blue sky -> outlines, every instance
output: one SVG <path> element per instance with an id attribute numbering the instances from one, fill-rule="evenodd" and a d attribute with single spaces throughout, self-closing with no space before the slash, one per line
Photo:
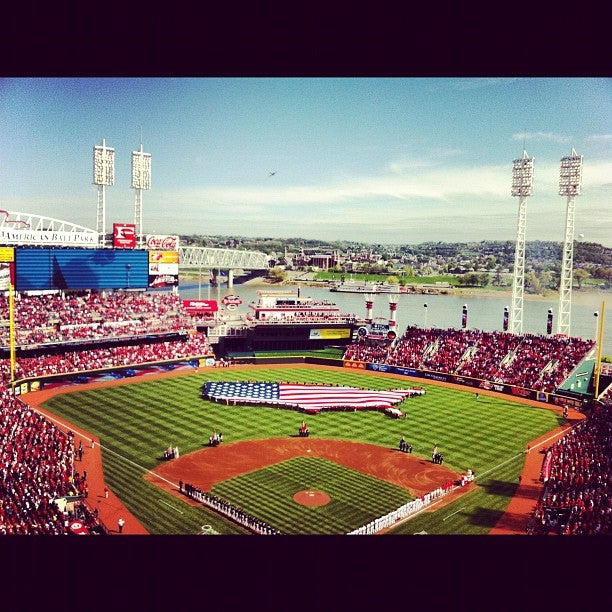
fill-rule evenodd
<path id="1" fill-rule="evenodd" d="M 103 142 L 115 149 L 115 184 L 106 190 L 106 224 L 134 221 L 134 191 L 130 188 L 131 152 L 140 148 L 141 130 L 144 150 L 152 155 L 152 187 L 143 193 L 143 228 L 146 233 L 168 233 L 349 240 L 388 244 L 415 244 L 426 241 L 516 240 L 518 200 L 510 195 L 513 160 L 522 156 L 523 141 L 528 154 L 535 158 L 533 194 L 527 201 L 527 240 L 564 240 L 566 199 L 558 195 L 560 159 L 575 150 L 584 157 L 582 194 L 576 198 L 575 237 L 612 247 L 612 79 L 533 78 L 78 78 L 0 78 L 0 208 L 61 219 L 96 229 L 97 188 L 92 184 L 93 147 Z"/>

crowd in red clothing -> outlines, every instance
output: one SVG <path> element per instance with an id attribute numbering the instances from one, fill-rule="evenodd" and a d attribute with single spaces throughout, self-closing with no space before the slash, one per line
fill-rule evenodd
<path id="1" fill-rule="evenodd" d="M 70 512 L 62 511 L 55 500 L 69 496 L 86 495 L 86 479 L 74 470 L 74 435 L 70 432 L 66 433 L 14 397 L 8 389 L 0 384 L 0 535 L 52 535 L 69 534 Z M 96 518 L 84 505 L 78 504 L 78 510 L 81 521 L 92 529 L 98 525 Z"/>
<path id="2" fill-rule="evenodd" d="M 107 293 L 87 293 L 65 295 L 58 293 L 32 296 L 17 294 L 14 301 L 14 311 L 16 335 L 16 344 L 20 346 L 38 344 L 101 339 L 120 336 L 172 332 L 195 328 L 196 322 L 185 310 L 178 295 L 167 292 L 116 292 Z M 0 320 L 5 322 L 0 328 L 0 345 L 7 346 L 9 342 L 9 306 L 7 297 L 0 295 Z"/>
<path id="3" fill-rule="evenodd" d="M 612 534 L 612 399 L 604 397 L 603 401 L 597 403 L 587 418 L 578 424 L 566 435 L 545 451 L 545 459 L 550 451 L 549 467 L 543 493 L 536 506 L 534 518 L 528 532 L 533 534 L 599 535 Z"/>
<path id="4" fill-rule="evenodd" d="M 550 392 L 556 389 L 594 346 L 594 341 L 564 336 L 543 336 L 531 334 L 517 335 L 504 332 L 485 332 L 477 330 L 427 329 L 408 327 L 403 335 L 394 343 L 375 343 L 362 339 L 346 348 L 343 359 L 378 363 L 476 378 L 509 385 Z"/>
<path id="5" fill-rule="evenodd" d="M 14 300 L 14 310 L 17 352 L 14 379 L 46 375 L 53 375 L 210 355 L 214 354 L 205 334 L 196 332 L 198 321 L 187 313 L 179 296 L 169 292 L 116 292 L 104 293 L 84 292 L 66 295 L 59 293 L 32 296 L 17 294 Z M 8 354 L 9 334 L 9 306 L 7 297 L 0 294 L 0 344 Z M 10 361 L 6 358 L 0 360 L 0 380 L 10 380 Z M 79 346 L 85 342 L 89 343 L 87 347 Z"/>
<path id="6" fill-rule="evenodd" d="M 204 334 L 192 334 L 185 339 L 144 344 L 129 343 L 105 348 L 97 348 L 85 350 L 68 350 L 59 354 L 50 354 L 33 357 L 18 357 L 15 373 L 15 379 L 50 375 L 65 374 L 116 367 L 122 367 L 160 361 L 166 361 L 179 359 L 212 355 L 213 351 Z M 10 363 L 8 359 L 2 359 L 0 363 L 0 373 L 5 381 L 10 380 Z"/>

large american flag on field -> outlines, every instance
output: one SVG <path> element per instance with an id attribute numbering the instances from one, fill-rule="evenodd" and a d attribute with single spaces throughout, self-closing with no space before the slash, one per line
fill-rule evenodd
<path id="1" fill-rule="evenodd" d="M 363 408 L 389 408 L 402 401 L 406 397 L 414 394 L 413 389 L 373 390 L 352 387 L 303 384 L 258 382 L 207 382 L 204 391 L 204 396 L 211 399 L 226 400 L 238 403 L 257 403 L 295 407 L 306 409 L 328 409 L 348 407 Z"/>

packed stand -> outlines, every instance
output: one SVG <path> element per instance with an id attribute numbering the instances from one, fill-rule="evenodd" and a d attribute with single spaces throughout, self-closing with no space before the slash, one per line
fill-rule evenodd
<path id="1" fill-rule="evenodd" d="M 117 367 L 123 367 L 161 361 L 168 361 L 214 354 L 205 334 L 192 334 L 185 339 L 180 340 L 134 344 L 126 344 L 104 348 L 75 351 L 65 351 L 60 354 L 52 354 L 35 357 L 21 357 L 17 359 L 17 365 L 15 373 L 15 379 L 72 373 Z M 0 360 L 0 369 L 4 380 L 9 381 L 9 360 Z"/>
<path id="2" fill-rule="evenodd" d="M 66 497 L 87 497 L 86 479 L 74 471 L 74 434 L 63 432 L 49 421 L 19 400 L 2 384 L 0 395 L 0 535 L 62 535 L 71 533 L 69 526 L 71 520 L 78 517 L 89 529 L 90 533 L 103 533 L 102 528 L 95 515 L 81 502 L 74 504 L 70 511 L 61 510 L 56 500 Z"/>
<path id="3" fill-rule="evenodd" d="M 533 518 L 528 527 L 529 534 L 608 535 L 612 533 L 612 400 L 605 399 L 596 403 L 589 416 L 574 427 L 571 431 L 545 451 L 541 479 L 545 482 L 544 491 L 536 506 Z"/>
<path id="4" fill-rule="evenodd" d="M 563 336 L 516 335 L 503 332 L 484 332 L 476 330 L 434 329 L 424 329 L 416 327 L 408 327 L 403 335 L 391 346 L 367 342 L 362 339 L 348 346 L 342 359 L 378 363 L 450 374 L 459 374 L 463 376 L 548 392 L 554 391 L 567 377 L 593 347 L 595 341 Z"/>
<path id="5" fill-rule="evenodd" d="M 16 336 L 16 344 L 22 346 L 75 341 L 97 340 L 115 337 L 175 332 L 194 329 L 197 323 L 183 308 L 182 301 L 178 295 L 166 292 L 117 292 L 107 293 L 89 293 L 64 295 L 59 293 L 32 296 L 17 294 L 14 300 L 14 309 Z M 9 305 L 7 296 L 0 296 L 0 341 L 1 346 L 9 345 Z"/>

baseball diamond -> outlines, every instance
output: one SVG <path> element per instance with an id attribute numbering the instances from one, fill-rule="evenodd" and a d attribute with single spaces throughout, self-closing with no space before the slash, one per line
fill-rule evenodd
<path id="1" fill-rule="evenodd" d="M 384 389 L 412 386 L 415 381 L 401 375 L 348 371 L 332 366 L 293 364 L 200 369 L 186 368 L 139 377 L 45 390 L 24 395 L 23 399 L 58 418 L 67 419 L 83 439 L 100 441 L 94 449 L 87 448 L 86 460 L 99 459 L 99 491 L 108 481 L 112 503 L 99 499 L 100 515 L 107 525 L 116 525 L 118 512 L 129 516 L 123 533 L 200 533 L 202 524 L 209 524 L 218 533 L 249 533 L 247 529 L 181 492 L 186 482 L 211 493 L 234 478 L 253 473 L 296 457 L 321 458 L 403 488 L 407 496 L 395 504 L 422 496 L 449 482 L 458 483 L 465 469 L 475 469 L 476 479 L 465 487 L 458 486 L 420 512 L 378 531 L 382 533 L 415 533 L 425 520 L 427 533 L 523 533 L 537 497 L 538 438 L 558 437 L 583 415 L 572 409 L 566 428 L 558 428 L 560 410 L 551 409 L 531 400 L 500 397 L 495 392 L 483 390 L 481 400 L 474 402 L 473 394 L 456 385 L 433 382 L 427 385 L 427 394 L 405 400 L 406 419 L 390 419 L 381 412 L 325 412 L 309 418 L 310 438 L 299 438 L 294 430 L 302 417 L 294 411 L 269 407 L 229 406 L 203 400 L 199 391 L 206 380 L 239 380 L 315 382 Z M 474 519 L 485 498 L 494 508 L 483 523 L 474 529 Z M 434 464 L 428 457 L 435 442 L 446 455 L 445 465 Z M 508 445 L 500 417 L 512 419 L 506 426 L 519 432 L 519 439 Z M 287 509 L 296 504 L 292 496 L 314 488 L 331 497 L 324 489 L 304 483 L 286 499 Z M 181 448 L 178 459 L 164 460 L 162 450 L 170 442 Z M 415 448 L 413 455 L 400 452 L 396 444 L 405 433 Z M 207 446 L 210 431 L 223 431 L 224 442 L 214 449 Z M 447 506 L 449 516 L 458 501 L 465 508 L 444 522 L 439 511 Z M 432 428 L 448 440 L 432 439 Z M 507 482 L 504 487 L 491 488 L 490 482 Z M 529 443 L 535 452 L 523 453 Z M 451 431 L 460 439 L 450 442 Z M 261 498 L 261 488 L 252 498 Z"/>

